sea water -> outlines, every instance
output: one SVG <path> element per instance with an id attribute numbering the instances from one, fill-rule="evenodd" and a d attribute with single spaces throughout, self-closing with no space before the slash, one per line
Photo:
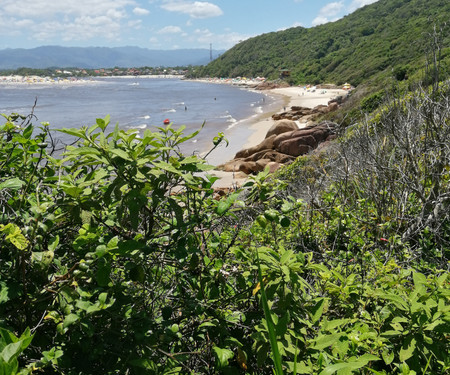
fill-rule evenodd
<path id="1" fill-rule="evenodd" d="M 264 112 L 269 112 L 278 105 L 280 99 L 261 92 L 253 91 L 234 86 L 167 78 L 110 78 L 82 83 L 34 84 L 0 84 L 0 113 L 19 113 L 25 115 L 30 114 L 34 105 L 35 124 L 49 121 L 51 129 L 59 129 L 94 125 L 96 119 L 110 115 L 112 132 L 114 124 L 118 123 L 121 129 L 136 131 L 142 135 L 146 128 L 153 130 L 164 125 L 166 118 L 176 127 L 186 125 L 185 133 L 189 134 L 203 127 L 199 135 L 182 146 L 182 151 L 187 154 L 194 154 L 204 155 L 213 145 L 212 140 L 219 132 L 223 132 L 230 142 L 232 151 L 223 150 L 219 157 L 216 151 L 216 161 L 231 159 L 233 152 L 243 146 L 251 132 L 249 125 L 254 118 Z M 72 137 L 53 131 L 54 138 L 66 144 L 75 141 Z"/>

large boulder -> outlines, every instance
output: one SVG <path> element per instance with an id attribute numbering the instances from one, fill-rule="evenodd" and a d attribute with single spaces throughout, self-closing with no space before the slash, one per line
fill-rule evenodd
<path id="1" fill-rule="evenodd" d="M 262 142 L 256 146 L 242 150 L 236 153 L 235 158 L 235 159 L 244 158 L 248 157 L 262 150 L 268 149 L 272 149 L 273 147 L 273 141 L 275 140 L 276 136 L 277 135 L 273 135 L 269 137 L 268 137 Z"/>
<path id="2" fill-rule="evenodd" d="M 266 139 L 272 136 L 273 135 L 278 135 L 286 132 L 293 131 L 298 129 L 298 127 L 295 121 L 284 119 L 286 120 L 281 120 L 274 123 L 270 129 L 268 131 L 266 135 Z"/>
<path id="3" fill-rule="evenodd" d="M 317 143 L 324 141 L 331 135 L 335 133 L 335 124 L 331 122 L 323 122 L 318 125 L 313 125 L 293 131 L 280 134 L 274 139 L 273 143 L 273 147 L 275 150 L 279 150 L 279 147 L 282 142 L 286 140 L 309 136 L 313 136 Z"/>
<path id="4" fill-rule="evenodd" d="M 328 106 L 326 105 L 319 105 L 313 108 L 313 110 L 314 113 L 320 113 L 325 114 L 323 113 L 328 113 Z"/>
<path id="5" fill-rule="evenodd" d="M 277 149 L 280 153 L 289 155 L 295 157 L 302 155 L 317 147 L 318 143 L 315 138 L 311 135 L 304 136 L 288 139 L 280 143 Z M 308 147 L 302 147 L 306 145 Z"/>
<path id="6" fill-rule="evenodd" d="M 286 140 L 281 143 L 279 147 L 280 152 L 296 157 L 299 156 L 309 153 L 314 148 L 309 145 L 305 143 L 304 138 L 300 137 L 302 138 L 298 138 Z"/>
<path id="7" fill-rule="evenodd" d="M 263 171 L 265 168 L 271 161 L 270 159 L 261 159 L 256 161 L 256 167 L 258 172 Z"/>
<path id="8" fill-rule="evenodd" d="M 280 163 L 285 163 L 289 162 L 293 160 L 293 157 L 289 156 L 290 155 L 283 154 L 274 150 L 263 150 L 249 157 L 244 159 L 246 161 L 255 161 L 265 159 L 269 159 L 272 161 Z"/>
<path id="9" fill-rule="evenodd" d="M 256 171 L 256 162 L 252 161 L 247 161 L 235 159 L 221 166 L 223 171 L 228 172 L 239 172 L 237 171 L 243 172 L 246 174 L 250 174 Z"/>

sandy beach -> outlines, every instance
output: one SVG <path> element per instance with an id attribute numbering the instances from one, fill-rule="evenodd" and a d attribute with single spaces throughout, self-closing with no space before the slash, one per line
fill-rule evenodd
<path id="1" fill-rule="evenodd" d="M 308 89 L 305 87 L 299 87 L 290 87 L 267 90 L 267 93 L 273 95 L 281 95 L 284 99 L 283 107 L 278 110 L 278 112 L 264 113 L 259 116 L 251 126 L 252 133 L 245 144 L 244 148 L 255 146 L 262 142 L 265 138 L 267 132 L 275 122 L 272 118 L 272 114 L 282 112 L 294 106 L 313 108 L 319 105 L 327 105 L 328 101 L 338 96 L 347 94 L 347 90 L 337 89 Z M 243 185 L 248 176 L 241 172 L 236 173 L 213 170 L 210 174 L 221 179 L 215 182 L 214 186 L 218 188 L 229 188 Z M 296 121 L 300 129 L 308 124 L 305 122 Z M 224 163 L 229 160 L 223 160 Z"/>

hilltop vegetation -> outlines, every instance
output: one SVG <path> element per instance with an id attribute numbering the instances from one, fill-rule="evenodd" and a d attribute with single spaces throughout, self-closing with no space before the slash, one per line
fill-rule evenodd
<path id="1" fill-rule="evenodd" d="M 424 67 L 430 33 L 435 25 L 444 27 L 450 16 L 450 3 L 445 0 L 380 0 L 375 3 L 364 7 L 337 21 L 308 29 L 300 27 L 265 34 L 243 41 L 197 72 L 198 76 L 232 77 L 243 76 L 261 76 L 276 80 L 280 74 L 280 69 L 291 70 L 290 82 L 295 84 L 327 82 L 341 84 L 347 81 L 356 86 L 371 79 L 372 83 L 394 75 L 400 80 L 413 76 Z M 443 44 L 448 46 L 440 51 L 444 72 L 450 72 L 450 36 L 447 32 Z"/>

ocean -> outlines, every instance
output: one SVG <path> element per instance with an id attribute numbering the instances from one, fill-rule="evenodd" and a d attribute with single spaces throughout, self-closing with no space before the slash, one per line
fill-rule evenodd
<path id="1" fill-rule="evenodd" d="M 224 132 L 230 143 L 229 149 L 222 149 L 208 162 L 215 164 L 231 159 L 236 151 L 242 148 L 251 132 L 249 126 L 256 117 L 280 107 L 281 99 L 261 92 L 253 91 L 234 86 L 168 78 L 106 78 L 91 82 L 81 83 L 39 84 L 0 84 L 0 113 L 19 113 L 25 115 L 29 114 L 36 100 L 34 112 L 36 119 L 33 123 L 50 122 L 50 129 L 56 129 L 89 126 L 95 123 L 96 118 L 111 115 L 111 131 L 117 122 L 122 129 L 132 129 L 143 133 L 145 129 L 155 129 L 163 125 L 164 120 L 168 119 L 175 127 L 186 125 L 186 135 L 198 129 L 205 121 L 205 126 L 197 137 L 187 142 L 182 148 L 183 153 L 204 155 L 212 146 L 212 139 L 220 132 Z M 70 143 L 75 139 L 58 132 L 53 132 L 54 137 L 65 143 Z"/>

